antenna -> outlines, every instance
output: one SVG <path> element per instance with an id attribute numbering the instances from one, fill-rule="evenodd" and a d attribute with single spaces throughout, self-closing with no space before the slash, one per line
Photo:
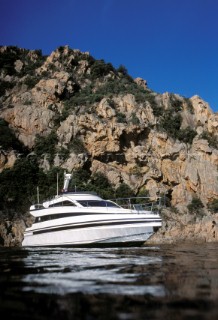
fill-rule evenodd
<path id="1" fill-rule="evenodd" d="M 37 185 L 37 202 L 39 205 L 39 187 Z"/>
<path id="2" fill-rule="evenodd" d="M 58 195 L 58 190 L 59 186 L 58 188 L 58 184 L 59 180 L 58 182 L 59 178 L 58 171 L 57 173 L 57 197 Z"/>

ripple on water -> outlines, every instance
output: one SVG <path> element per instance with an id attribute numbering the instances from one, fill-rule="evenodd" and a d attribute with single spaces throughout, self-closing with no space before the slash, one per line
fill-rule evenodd
<path id="1" fill-rule="evenodd" d="M 192 319 L 205 320 L 218 319 L 218 255 L 217 244 L 204 244 L 198 245 L 186 244 L 178 245 L 164 245 L 156 247 L 106 248 L 72 248 L 64 249 L 60 248 L 52 249 L 36 248 L 28 249 L 1 249 L 0 260 L 0 281 L 1 285 L 0 298 L 0 309 L 13 319 L 28 319 L 27 314 L 31 313 L 33 318 L 38 320 L 45 319 L 45 315 L 50 314 L 53 319 L 60 319 L 64 315 L 66 319 L 76 318 L 91 319 L 143 319 L 146 313 L 147 319 Z M 37 310 L 41 308 L 42 316 L 35 315 L 33 310 Z"/>

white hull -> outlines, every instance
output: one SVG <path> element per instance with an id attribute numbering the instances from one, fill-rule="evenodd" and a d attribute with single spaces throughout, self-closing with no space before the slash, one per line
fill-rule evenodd
<path id="1" fill-rule="evenodd" d="M 103 227 L 79 229 L 76 230 L 72 229 L 57 231 L 48 232 L 41 234 L 35 234 L 29 233 L 25 234 L 25 237 L 23 242 L 23 246 L 75 246 L 95 244 L 99 243 L 110 244 L 117 243 L 142 242 L 146 241 L 154 232 L 153 226 L 146 225 L 146 223 L 135 226 L 131 225 L 125 225 L 125 229 L 122 225 L 114 227 Z M 156 223 L 157 228 L 161 223 Z"/>

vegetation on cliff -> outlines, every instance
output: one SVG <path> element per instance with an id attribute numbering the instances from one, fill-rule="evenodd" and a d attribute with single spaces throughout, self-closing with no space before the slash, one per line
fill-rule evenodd
<path id="1" fill-rule="evenodd" d="M 48 56 L 44 56 L 40 50 L 28 50 L 15 47 L 0 47 L 0 210 L 12 209 L 25 212 L 30 204 L 36 201 L 36 187 L 40 187 L 40 201 L 55 194 L 57 177 L 62 181 L 64 170 L 75 173 L 71 188 L 95 191 L 108 199 L 124 195 L 148 194 L 152 198 L 165 193 L 168 205 L 173 207 L 178 213 L 190 211 L 194 216 L 208 211 L 216 213 L 218 192 L 217 182 L 218 150 L 217 115 L 212 113 L 208 105 L 198 97 L 187 98 L 171 93 L 159 94 L 148 88 L 146 81 L 140 78 L 133 79 L 123 65 L 117 68 L 103 60 L 96 60 L 88 53 L 83 53 L 65 46 L 57 49 Z"/>
<path id="2" fill-rule="evenodd" d="M 3 170 L 0 176 L 0 209 L 7 213 L 11 212 L 14 208 L 14 212 L 18 212 L 25 213 L 31 203 L 37 203 L 37 186 L 39 193 L 39 200 L 44 200 L 53 197 L 57 192 L 57 180 L 62 185 L 64 173 L 62 168 L 53 167 L 49 170 L 45 172 L 39 166 L 35 157 L 30 158 L 18 158 L 12 168 Z M 125 196 L 134 196 L 134 192 L 123 182 L 118 188 L 112 186 L 105 175 L 98 173 L 91 175 L 90 171 L 83 169 L 78 169 L 74 171 L 73 178 L 69 186 L 69 191 L 86 191 L 88 190 L 94 192 L 107 199 L 109 198 L 122 197 L 125 192 Z M 62 192 L 61 186 L 59 186 L 58 194 Z"/>

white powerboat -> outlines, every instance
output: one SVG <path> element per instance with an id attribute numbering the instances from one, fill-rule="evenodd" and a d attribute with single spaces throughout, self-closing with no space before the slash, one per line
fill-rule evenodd
<path id="1" fill-rule="evenodd" d="M 113 245 L 124 245 L 136 243 L 143 243 L 161 226 L 162 222 L 159 212 L 160 203 L 152 204 L 148 206 L 145 197 L 135 198 L 121 199 L 126 201 L 128 207 L 120 206 L 117 202 L 110 200 L 105 200 L 93 193 L 83 192 L 67 192 L 68 186 L 71 176 L 70 174 L 65 174 L 64 192 L 56 196 L 52 199 L 41 204 L 32 205 L 30 208 L 30 214 L 35 217 L 35 222 L 30 227 L 25 230 L 22 246 L 99 246 L 103 245 L 108 246 Z"/>

